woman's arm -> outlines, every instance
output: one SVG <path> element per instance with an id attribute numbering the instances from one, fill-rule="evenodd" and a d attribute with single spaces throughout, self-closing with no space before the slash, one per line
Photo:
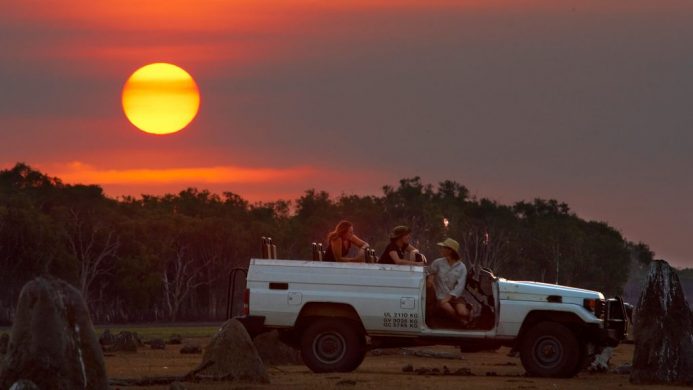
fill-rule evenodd
<path id="1" fill-rule="evenodd" d="M 449 293 L 449 295 L 451 295 L 455 297 L 461 297 L 464 291 L 466 284 L 467 275 L 466 266 L 462 271 L 458 277 L 457 283 L 456 284 L 454 288 Z"/>
<path id="2" fill-rule="evenodd" d="M 389 255 L 394 263 L 400 265 L 421 265 L 424 263 L 413 261 L 407 260 L 400 258 L 397 252 L 393 250 L 389 252 Z"/>
<path id="3" fill-rule="evenodd" d="M 369 246 L 369 244 L 355 235 L 352 235 L 350 239 L 351 242 L 355 245 L 360 248 L 363 248 Z"/>
<path id="4" fill-rule="evenodd" d="M 331 247 L 335 258 L 335 261 L 340 262 L 364 262 L 365 260 L 364 256 L 348 257 L 343 257 L 342 250 L 342 244 L 341 239 L 335 239 L 330 242 Z"/>
<path id="5" fill-rule="evenodd" d="M 427 259 L 424 255 L 419 252 L 419 250 L 412 245 L 411 244 L 407 244 L 407 247 L 403 250 L 406 252 L 417 254 L 417 253 L 421 255 L 422 261 L 420 262 L 415 263 L 417 264 L 421 264 L 421 263 L 425 264 L 427 263 Z"/>

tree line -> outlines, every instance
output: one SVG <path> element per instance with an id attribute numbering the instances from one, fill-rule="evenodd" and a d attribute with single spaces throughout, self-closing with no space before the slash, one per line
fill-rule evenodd
<path id="1" fill-rule="evenodd" d="M 345 195 L 334 197 L 323 191 L 309 190 L 297 199 L 252 203 L 231 192 L 217 193 L 190 188 L 173 195 L 110 198 L 97 185 L 70 185 L 21 163 L 0 173 L 0 322 L 10 322 L 22 284 L 40 274 L 50 274 L 68 281 L 80 290 L 88 303 L 95 321 L 108 322 L 175 320 L 220 320 L 226 315 L 227 275 L 232 268 L 247 267 L 250 257 L 260 257 L 260 236 L 271 236 L 278 247 L 278 258 L 311 259 L 313 242 L 320 242 L 341 218 L 354 222 L 357 234 L 380 251 L 386 246 L 390 229 L 397 224 L 412 227 L 415 243 L 430 259 L 437 256 L 436 243 L 448 235 L 462 243 L 463 256 L 469 267 L 488 267 L 501 277 L 557 283 L 598 290 L 608 294 L 620 293 L 626 281 L 631 260 L 650 262 L 653 254 L 645 244 L 630 243 L 615 229 L 604 222 L 588 221 L 576 216 L 565 203 L 542 199 L 506 205 L 484 198 L 471 197 L 467 187 L 453 181 L 444 181 L 435 186 L 423 183 L 419 177 L 402 179 L 396 187 L 384 185 L 382 194 L 377 196 Z"/>

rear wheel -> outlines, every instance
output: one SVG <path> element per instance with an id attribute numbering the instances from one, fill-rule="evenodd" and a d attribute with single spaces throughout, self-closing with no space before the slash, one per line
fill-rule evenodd
<path id="1" fill-rule="evenodd" d="M 347 372 L 355 370 L 362 362 L 366 352 L 364 335 L 359 324 L 353 321 L 342 319 L 329 318 L 325 319 L 319 319 L 309 325 L 303 333 L 301 340 L 301 353 L 305 364 L 314 372 Z"/>
<path id="2" fill-rule="evenodd" d="M 520 347 L 520 355 L 523 366 L 530 375 L 546 377 L 569 377 L 574 375 L 583 355 L 576 336 L 570 329 L 560 323 L 548 322 L 541 322 L 529 329 L 523 337 Z"/>

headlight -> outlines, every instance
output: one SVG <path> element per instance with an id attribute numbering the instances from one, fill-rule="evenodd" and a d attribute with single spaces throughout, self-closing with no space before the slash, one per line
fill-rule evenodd
<path id="1" fill-rule="evenodd" d="M 585 308 L 593 313 L 596 313 L 597 305 L 597 300 L 595 299 L 584 299 L 584 303 L 583 305 Z"/>
<path id="2" fill-rule="evenodd" d="M 601 318 L 603 317 L 604 309 L 604 301 L 600 299 L 584 299 L 583 304 L 584 307 L 595 315 L 596 317 Z"/>

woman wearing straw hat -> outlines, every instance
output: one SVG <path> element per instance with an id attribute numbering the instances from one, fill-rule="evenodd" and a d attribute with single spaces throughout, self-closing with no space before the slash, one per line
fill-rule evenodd
<path id="1" fill-rule="evenodd" d="M 442 257 L 435 260 L 427 269 L 427 282 L 433 285 L 435 290 L 438 307 L 451 317 L 461 322 L 466 325 L 470 319 L 470 313 L 466 305 L 466 301 L 462 297 L 466 284 L 467 270 L 459 255 L 460 247 L 459 243 L 451 238 L 448 238 L 437 244 L 440 248 Z"/>
<path id="2" fill-rule="evenodd" d="M 403 226 L 397 226 L 392 231 L 390 237 L 390 242 L 382 254 L 379 259 L 379 263 L 387 264 L 408 265 L 425 265 L 425 257 L 419 253 L 418 249 L 417 249 L 410 244 L 411 234 L 410 228 Z M 418 254 L 421 256 L 416 256 Z"/>

